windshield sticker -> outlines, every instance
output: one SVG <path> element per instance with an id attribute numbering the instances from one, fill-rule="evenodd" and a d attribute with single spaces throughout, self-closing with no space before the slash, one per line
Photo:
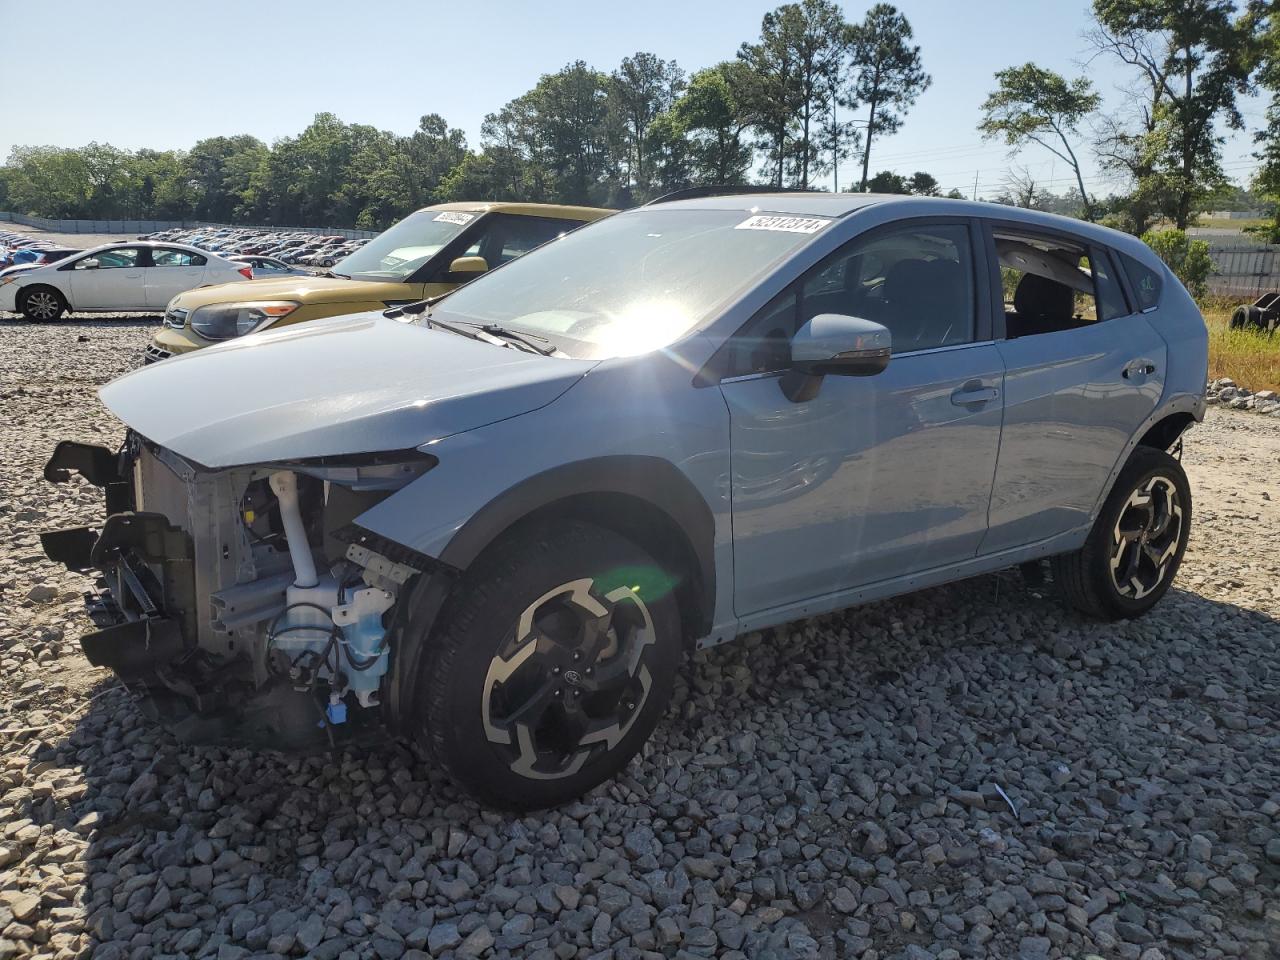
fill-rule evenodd
<path id="1" fill-rule="evenodd" d="M 438 214 L 432 219 L 435 221 L 441 221 L 461 225 L 465 225 L 474 219 L 474 214 L 445 211 Z"/>
<path id="2" fill-rule="evenodd" d="M 814 234 L 831 223 L 831 219 L 805 217 L 785 216 L 764 216 L 759 215 L 751 217 L 735 226 L 735 229 L 762 230 Z"/>

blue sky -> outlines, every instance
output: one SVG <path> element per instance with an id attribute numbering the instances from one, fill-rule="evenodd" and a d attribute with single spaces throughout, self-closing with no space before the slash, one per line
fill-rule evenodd
<path id="1" fill-rule="evenodd" d="M 423 113 L 439 112 L 477 147 L 482 117 L 533 86 L 539 76 L 578 58 L 609 71 L 625 56 L 644 49 L 678 61 L 687 72 L 732 56 L 742 41 L 756 39 L 762 14 L 777 4 L 744 0 L 654 0 L 625 6 L 579 0 L 491 0 L 483 4 L 423 2 L 365 6 L 346 0 L 291 2 L 224 0 L 212 4 L 130 5 L 0 0 L 10 94 L 0 122 L 0 158 L 15 144 L 79 145 L 94 140 L 122 147 L 186 148 L 202 137 L 248 132 L 268 142 L 300 131 L 319 110 L 405 134 Z M 1034 147 L 1013 162 L 1000 144 L 983 143 L 975 127 L 995 69 L 1028 61 L 1071 75 L 1088 73 L 1110 106 L 1119 106 L 1129 74 L 1104 59 L 1086 63 L 1087 1 L 1061 0 L 897 0 L 913 25 L 933 82 L 896 136 L 877 142 L 871 169 L 927 170 L 949 187 L 996 193 L 1011 163 L 1026 167 L 1056 193 L 1070 185 L 1065 165 Z M 1249 136 L 1234 135 L 1224 149 L 1227 173 L 1242 180 L 1254 166 Z M 1260 125 L 1264 103 L 1252 99 L 1243 105 L 1251 127 Z M 1105 193 L 1108 185 L 1088 161 L 1089 191 Z M 848 19 L 861 19 L 869 2 L 843 4 Z M 843 186 L 855 177 L 856 164 L 850 160 L 840 174 Z"/>

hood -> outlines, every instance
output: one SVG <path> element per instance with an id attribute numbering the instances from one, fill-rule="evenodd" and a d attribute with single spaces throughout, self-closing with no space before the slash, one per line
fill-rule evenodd
<path id="1" fill-rule="evenodd" d="M 306 304 L 403 300 L 414 298 L 423 285 L 381 281 L 349 280 L 337 277 L 290 276 L 265 278 L 200 287 L 180 294 L 174 305 L 190 310 L 208 304 L 252 300 L 291 300 Z"/>
<path id="2" fill-rule="evenodd" d="M 406 449 L 537 409 L 556 399 L 595 365 L 592 361 L 545 357 L 371 314 L 361 314 L 268 331 L 143 367 L 106 385 L 99 393 L 107 408 L 143 437 L 205 467 L 219 467 Z"/>

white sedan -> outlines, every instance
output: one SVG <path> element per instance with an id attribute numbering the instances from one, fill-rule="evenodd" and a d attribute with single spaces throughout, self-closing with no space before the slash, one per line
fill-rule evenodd
<path id="1" fill-rule="evenodd" d="M 252 267 L 182 243 L 137 242 L 106 244 L 56 262 L 0 277 L 0 311 L 20 312 L 31 321 L 52 321 L 66 312 L 163 311 L 169 300 L 178 294 L 200 286 L 253 279 Z"/>

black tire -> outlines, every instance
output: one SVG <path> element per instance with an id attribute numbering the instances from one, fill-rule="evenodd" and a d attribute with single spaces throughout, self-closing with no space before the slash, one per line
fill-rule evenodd
<path id="1" fill-rule="evenodd" d="M 22 290 L 17 306 L 27 320 L 34 322 L 52 322 L 61 317 L 68 307 L 65 297 L 57 289 L 42 285 Z"/>
<path id="2" fill-rule="evenodd" d="M 1263 330 L 1267 328 L 1267 323 L 1264 317 L 1263 311 L 1257 306 L 1250 305 L 1243 308 L 1245 313 L 1244 329 L 1250 329 Z"/>
<path id="3" fill-rule="evenodd" d="M 1248 306 L 1243 305 L 1236 307 L 1231 316 L 1230 323 L 1230 329 L 1243 329 L 1246 327 Z"/>
<path id="4" fill-rule="evenodd" d="M 463 789 L 490 805 L 521 811 L 552 806 L 577 798 L 622 769 L 650 735 L 668 704 L 683 648 L 678 607 L 669 585 L 674 582 L 645 551 L 617 534 L 584 522 L 563 521 L 531 527 L 495 547 L 468 570 L 441 613 L 442 622 L 428 641 L 417 686 L 424 739 L 434 758 Z M 521 642 L 522 621 L 532 637 L 537 624 L 538 639 Z"/>
<path id="5" fill-rule="evenodd" d="M 1139 445 L 1121 471 L 1081 550 L 1051 558 L 1052 576 L 1069 604 L 1084 614 L 1108 620 L 1132 618 L 1146 613 L 1164 596 L 1175 577 L 1186 549 L 1192 517 L 1192 502 L 1189 484 L 1181 464 L 1164 450 Z M 1169 527 L 1162 527 L 1160 517 L 1167 515 Z M 1113 572 L 1113 564 L 1124 568 Z"/>

